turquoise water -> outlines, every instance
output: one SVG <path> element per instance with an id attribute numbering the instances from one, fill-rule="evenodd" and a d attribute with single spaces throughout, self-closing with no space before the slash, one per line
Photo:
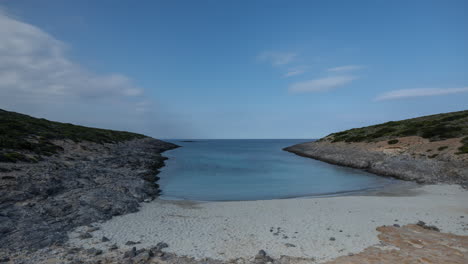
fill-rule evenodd
<path id="1" fill-rule="evenodd" d="M 281 149 L 285 147 L 310 140 L 291 140 L 202 140 L 194 142 L 183 142 L 176 140 L 170 141 L 183 147 L 163 153 L 169 159 L 161 170 L 159 183 L 162 191 L 161 199 L 180 199 L 204 201 L 253 200 L 329 195 L 381 188 L 396 181 L 358 170 L 329 164 L 311 159 L 298 156 Z"/>

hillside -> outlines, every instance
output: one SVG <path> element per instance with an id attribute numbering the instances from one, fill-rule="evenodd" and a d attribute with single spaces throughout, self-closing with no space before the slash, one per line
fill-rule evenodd
<path id="1" fill-rule="evenodd" d="M 141 202 L 154 199 L 160 192 L 157 180 L 158 169 L 164 165 L 165 158 L 160 153 L 177 147 L 176 145 L 135 133 L 115 131 L 67 124 L 40 119 L 17 113 L 0 110 L 0 252 L 14 252 L 20 249 L 36 249 L 65 242 L 67 238 L 67 231 L 77 226 L 85 225 L 114 216 L 137 211 Z"/>
<path id="2" fill-rule="evenodd" d="M 314 142 L 300 144 L 285 148 L 285 150 L 299 155 L 316 159 L 334 164 L 356 168 L 363 169 L 376 174 L 425 183 L 458 183 L 466 186 L 468 182 L 468 110 L 427 116 L 398 121 L 392 121 L 376 125 L 361 128 L 357 128 L 331 134 Z"/>
<path id="3" fill-rule="evenodd" d="M 147 137 L 140 134 L 87 127 L 70 124 L 51 121 L 44 119 L 35 118 L 27 115 L 7 111 L 0 109 L 0 162 L 14 162 L 18 161 L 31 162 L 36 162 L 44 156 L 50 156 L 64 149 L 60 146 L 54 143 L 55 140 L 70 140 L 77 143 L 84 141 L 102 144 L 103 143 L 116 143 L 134 139 L 141 139 Z"/>
<path id="4" fill-rule="evenodd" d="M 416 136 L 424 138 L 430 141 L 439 141 L 452 138 L 462 138 L 463 145 L 456 154 L 468 154 L 468 110 L 463 111 L 439 114 L 398 121 L 392 121 L 381 124 L 361 128 L 357 128 L 331 134 L 320 140 L 328 140 L 332 142 L 376 142 L 384 140 L 388 140 L 390 144 L 397 144 L 396 138 L 411 136 Z"/>

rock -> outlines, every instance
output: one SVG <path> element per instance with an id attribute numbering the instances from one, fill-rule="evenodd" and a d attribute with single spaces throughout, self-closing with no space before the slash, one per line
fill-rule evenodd
<path id="1" fill-rule="evenodd" d="M 289 243 L 285 243 L 285 246 L 288 247 L 296 247 L 296 245 Z"/>
<path id="2" fill-rule="evenodd" d="M 102 250 L 94 248 L 89 248 L 91 249 L 86 250 L 86 253 L 90 255 L 96 256 L 102 254 Z"/>
<path id="3" fill-rule="evenodd" d="M 21 162 L 14 165 L 15 169 L 8 172 L 8 176 L 14 176 L 16 184 L 3 185 L 0 194 L 0 253 L 5 250 L 14 252 L 22 250 L 35 250 L 52 245 L 63 243 L 68 239 L 68 233 L 77 227 L 89 225 L 96 222 L 108 220 L 113 216 L 136 212 L 139 207 L 139 203 L 147 199 L 151 200 L 158 195 L 158 185 L 141 176 L 146 175 L 156 175 L 160 167 L 164 165 L 163 158 L 160 153 L 165 150 L 175 148 L 175 145 L 150 138 L 144 138 L 114 143 L 75 142 L 67 140 L 58 140 L 56 146 L 60 149 L 58 153 L 50 156 L 42 156 L 37 163 L 31 163 Z M 98 227 L 90 226 L 84 228 L 83 233 L 93 233 Z M 6 167 L 11 168 L 10 164 L 5 164 L 0 161 L 0 167 Z M 101 184 L 111 179 L 113 184 Z M 83 235 L 82 239 L 89 239 L 90 235 Z"/>
<path id="4" fill-rule="evenodd" d="M 105 236 L 104 235 L 101 239 L 102 242 L 106 242 L 111 241 Z"/>
<path id="5" fill-rule="evenodd" d="M 140 243 L 141 242 L 128 241 L 124 244 L 127 245 L 135 245 Z"/>
<path id="6" fill-rule="evenodd" d="M 150 252 L 145 250 L 145 251 L 137 253 L 137 257 L 133 260 L 137 263 L 146 263 L 146 261 L 150 260 L 152 257 L 153 256 L 149 253 Z"/>
<path id="7" fill-rule="evenodd" d="M 168 244 L 163 242 L 159 242 L 158 244 L 157 242 L 156 248 L 155 246 L 156 251 L 160 251 L 165 248 L 168 248 L 169 246 Z"/>
<path id="8" fill-rule="evenodd" d="M 439 232 L 440 232 L 440 229 L 433 225 L 426 225 L 426 223 L 422 221 L 419 221 L 415 224 L 425 229 L 434 231 Z"/>
<path id="9" fill-rule="evenodd" d="M 255 257 L 256 258 L 263 258 L 267 255 L 265 251 L 263 250 L 259 250 L 259 251 Z"/>
<path id="10" fill-rule="evenodd" d="M 132 249 L 124 253 L 124 258 L 131 258 L 135 257 L 137 253 L 136 252 L 136 247 L 133 247 Z"/>
<path id="11" fill-rule="evenodd" d="M 112 251 L 113 250 L 119 249 L 118 248 L 117 244 L 114 244 L 110 246 L 109 249 L 110 250 Z"/>
<path id="12" fill-rule="evenodd" d="M 394 227 L 400 227 L 400 225 L 398 224 L 393 224 Z"/>
<path id="13" fill-rule="evenodd" d="M 87 232 L 91 233 L 92 232 L 96 231 L 100 229 L 99 227 L 89 227 L 87 230 Z"/>
<path id="14" fill-rule="evenodd" d="M 83 233 L 79 235 L 79 238 L 82 239 L 87 239 L 92 238 L 92 235 L 90 233 L 86 232 L 87 233 Z"/>
<path id="15" fill-rule="evenodd" d="M 263 263 L 272 262 L 274 261 L 271 257 L 267 256 L 266 252 L 263 250 L 259 250 L 259 251 L 254 258 L 254 262 L 257 263 Z"/>
<path id="16" fill-rule="evenodd" d="M 10 258 L 8 257 L 0 257 L 0 262 L 6 262 L 10 261 Z"/>
<path id="17" fill-rule="evenodd" d="M 335 241 L 337 239 L 334 237 L 330 237 L 329 241 L 330 240 L 331 241 Z"/>

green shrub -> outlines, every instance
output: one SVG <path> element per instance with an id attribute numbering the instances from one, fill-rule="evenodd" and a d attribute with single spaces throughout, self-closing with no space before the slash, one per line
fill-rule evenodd
<path id="1" fill-rule="evenodd" d="M 77 142 L 84 141 L 88 141 L 96 143 L 108 143 L 119 142 L 137 138 L 144 138 L 144 135 L 127 132 L 100 129 L 50 121 L 44 119 L 40 119 L 17 113 L 5 111 L 0 109 L 0 150 L 9 150 L 27 152 L 37 154 L 38 156 L 42 155 L 49 156 L 63 150 L 63 148 L 52 143 L 52 140 L 71 140 Z M 13 152 L 5 154 L 1 154 L 0 161 L 14 162 L 18 160 L 28 161 L 27 160 L 33 161 L 35 160 L 8 154 L 17 152 Z"/>

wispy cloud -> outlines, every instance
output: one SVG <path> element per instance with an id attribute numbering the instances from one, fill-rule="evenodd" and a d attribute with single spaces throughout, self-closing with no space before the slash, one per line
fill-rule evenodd
<path id="1" fill-rule="evenodd" d="M 358 70 L 364 68 L 363 66 L 359 65 L 344 65 L 346 66 L 342 66 L 331 68 L 329 68 L 328 71 L 333 72 L 346 72 Z"/>
<path id="2" fill-rule="evenodd" d="M 279 52 L 267 51 L 269 52 L 264 52 L 257 56 L 257 58 L 259 61 L 271 63 L 274 66 L 278 66 L 288 64 L 292 62 L 297 56 L 297 54 L 292 52 Z"/>
<path id="3" fill-rule="evenodd" d="M 147 97 L 143 88 L 139 87 L 128 77 L 120 73 L 98 74 L 85 68 L 68 58 L 66 52 L 68 46 L 41 29 L 11 16 L 0 6 L 0 107 L 9 110 L 27 113 L 61 121 L 76 122 L 87 125 L 93 125 L 118 129 L 125 129 L 143 132 L 160 133 L 171 133 L 164 136 L 174 136 L 172 128 L 178 125 L 168 118 L 169 112 L 164 116 L 154 113 L 164 111 L 155 102 Z"/>
<path id="4" fill-rule="evenodd" d="M 306 72 L 306 67 L 296 67 L 288 69 L 288 71 L 282 76 L 285 77 L 289 77 L 298 75 L 302 74 Z"/>
<path id="5" fill-rule="evenodd" d="M 289 91 L 294 92 L 318 92 L 331 90 L 349 83 L 357 79 L 357 76 L 347 75 L 342 76 L 334 76 L 317 79 L 307 81 L 299 82 L 293 84 L 289 87 Z"/>
<path id="6" fill-rule="evenodd" d="M 438 88 L 429 88 L 409 89 L 395 90 L 379 95 L 374 99 L 378 101 L 385 100 L 391 100 L 407 98 L 418 97 L 432 96 L 453 94 L 462 93 L 468 92 L 468 87 L 461 88 L 448 88 L 444 89 Z"/>

